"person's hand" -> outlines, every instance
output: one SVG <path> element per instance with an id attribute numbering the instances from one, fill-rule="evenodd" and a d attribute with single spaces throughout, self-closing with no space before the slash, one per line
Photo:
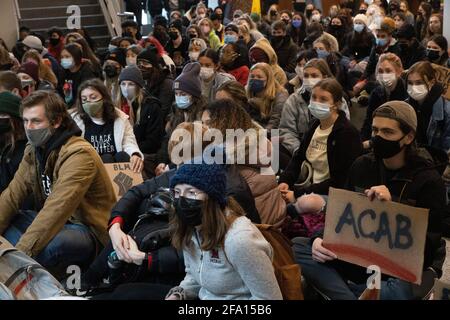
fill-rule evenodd
<path id="1" fill-rule="evenodd" d="M 162 175 L 165 172 L 169 171 L 169 169 L 168 165 L 164 164 L 165 163 L 160 163 L 155 169 L 155 175 L 158 176 Z"/>
<path id="2" fill-rule="evenodd" d="M 164 299 L 166 300 L 181 300 L 178 295 L 173 294 L 168 297 Z"/>
<path id="3" fill-rule="evenodd" d="M 289 185 L 285 183 L 282 183 L 278 185 L 278 190 L 279 188 L 280 192 L 287 191 L 289 190 Z"/>
<path id="4" fill-rule="evenodd" d="M 132 167 L 133 172 L 137 173 L 141 173 L 143 169 L 144 165 L 144 161 L 143 160 L 140 156 L 136 155 L 132 155 L 130 159 L 131 169 Z"/>
<path id="5" fill-rule="evenodd" d="M 357 62 L 356 60 L 352 60 L 349 62 L 349 66 L 351 70 L 352 69 L 356 66 Z"/>
<path id="6" fill-rule="evenodd" d="M 109 232 L 109 233 L 113 247 L 116 252 L 119 259 L 128 263 L 132 263 L 132 260 L 128 253 L 128 248 L 129 250 L 130 246 L 127 235 L 122 231 L 119 223 L 115 223 L 110 227 Z"/>
<path id="7" fill-rule="evenodd" d="M 363 148 L 366 150 L 371 148 L 371 140 L 367 140 L 363 142 Z"/>
<path id="8" fill-rule="evenodd" d="M 284 199 L 286 203 L 294 203 L 295 201 L 295 199 L 294 192 L 289 190 L 284 190 L 286 191 L 281 191 L 282 198 Z"/>
<path id="9" fill-rule="evenodd" d="M 385 185 L 382 185 L 378 186 L 374 186 L 369 189 L 365 189 L 365 193 L 370 200 L 372 202 L 375 198 L 382 201 L 392 201 L 392 198 L 389 190 Z"/>
<path id="10" fill-rule="evenodd" d="M 359 94 L 362 90 L 366 84 L 366 80 L 357 82 L 353 88 L 353 91 L 355 95 Z"/>
<path id="11" fill-rule="evenodd" d="M 127 235 L 128 238 L 129 248 L 127 251 L 128 254 L 134 264 L 138 265 L 142 265 L 143 261 L 145 258 L 145 253 L 139 250 L 137 244 L 131 236 Z"/>
<path id="12" fill-rule="evenodd" d="M 323 240 L 321 238 L 317 238 L 313 241 L 312 248 L 312 257 L 315 261 L 323 263 L 337 259 L 337 255 L 335 254 L 331 251 L 325 248 L 322 244 Z"/>

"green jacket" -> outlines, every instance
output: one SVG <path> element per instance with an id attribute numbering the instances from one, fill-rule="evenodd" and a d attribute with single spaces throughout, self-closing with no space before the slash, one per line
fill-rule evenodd
<path id="1" fill-rule="evenodd" d="M 107 225 L 111 210 L 116 201 L 116 197 L 109 177 L 99 156 L 91 145 L 81 137 L 72 136 L 60 147 L 50 152 L 46 160 L 44 172 L 52 181 L 50 194 L 45 199 L 35 148 L 28 144 L 25 150 L 24 156 L 12 181 L 0 196 L 0 235 L 6 230 L 17 213 L 22 202 L 29 193 L 34 194 L 36 204 L 42 208 L 33 222 L 17 243 L 16 247 L 28 255 L 34 257 L 59 233 L 67 222 L 81 223 L 89 227 L 96 236 L 98 240 L 104 244 L 108 241 Z"/>

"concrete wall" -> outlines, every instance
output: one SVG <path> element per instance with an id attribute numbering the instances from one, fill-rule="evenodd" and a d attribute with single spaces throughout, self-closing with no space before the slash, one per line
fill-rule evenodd
<path id="1" fill-rule="evenodd" d="M 15 43 L 18 38 L 18 27 L 16 15 L 14 7 L 14 0 L 0 0 L 0 36 L 6 43 L 9 49 L 11 50 Z"/>

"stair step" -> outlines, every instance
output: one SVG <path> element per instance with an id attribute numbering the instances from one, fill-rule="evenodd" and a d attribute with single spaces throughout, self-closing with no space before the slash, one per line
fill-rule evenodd
<path id="1" fill-rule="evenodd" d="M 49 18 L 56 17 L 61 17 L 63 16 L 68 17 L 72 14 L 67 12 L 67 6 L 56 6 L 52 7 L 44 7 L 28 8 L 20 9 L 21 17 L 23 19 L 31 19 L 37 17 L 37 12 L 35 11 L 45 12 L 45 16 Z M 100 5 L 96 4 L 90 4 L 88 5 L 80 5 L 80 11 L 82 16 L 86 15 L 99 14 L 103 14 Z"/>
<path id="2" fill-rule="evenodd" d="M 20 21 L 20 25 L 24 25 L 32 29 L 42 29 L 49 28 L 53 26 L 57 26 L 61 28 L 67 28 L 67 22 L 73 20 L 67 16 L 62 17 L 42 18 L 23 19 Z M 97 25 L 101 24 L 101 25 L 105 24 L 104 15 L 86 15 L 81 17 L 81 26 L 83 27 L 91 25 Z"/>
<path id="3" fill-rule="evenodd" d="M 53 7 L 56 3 L 58 7 L 59 6 L 64 6 L 77 5 L 98 4 L 98 0 L 76 0 L 78 1 L 70 0 L 60 0 L 56 1 L 52 0 L 18 0 L 19 8 L 23 8 L 44 7 Z"/>

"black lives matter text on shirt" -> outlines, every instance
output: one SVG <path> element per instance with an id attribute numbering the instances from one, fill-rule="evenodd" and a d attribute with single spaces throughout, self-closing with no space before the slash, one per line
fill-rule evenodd
<path id="1" fill-rule="evenodd" d="M 86 128 L 84 137 L 96 150 L 99 155 L 110 154 L 114 155 L 117 151 L 115 146 L 114 131 L 114 123 L 110 122 L 100 125 L 90 122 L 92 123 L 86 124 Z"/>

